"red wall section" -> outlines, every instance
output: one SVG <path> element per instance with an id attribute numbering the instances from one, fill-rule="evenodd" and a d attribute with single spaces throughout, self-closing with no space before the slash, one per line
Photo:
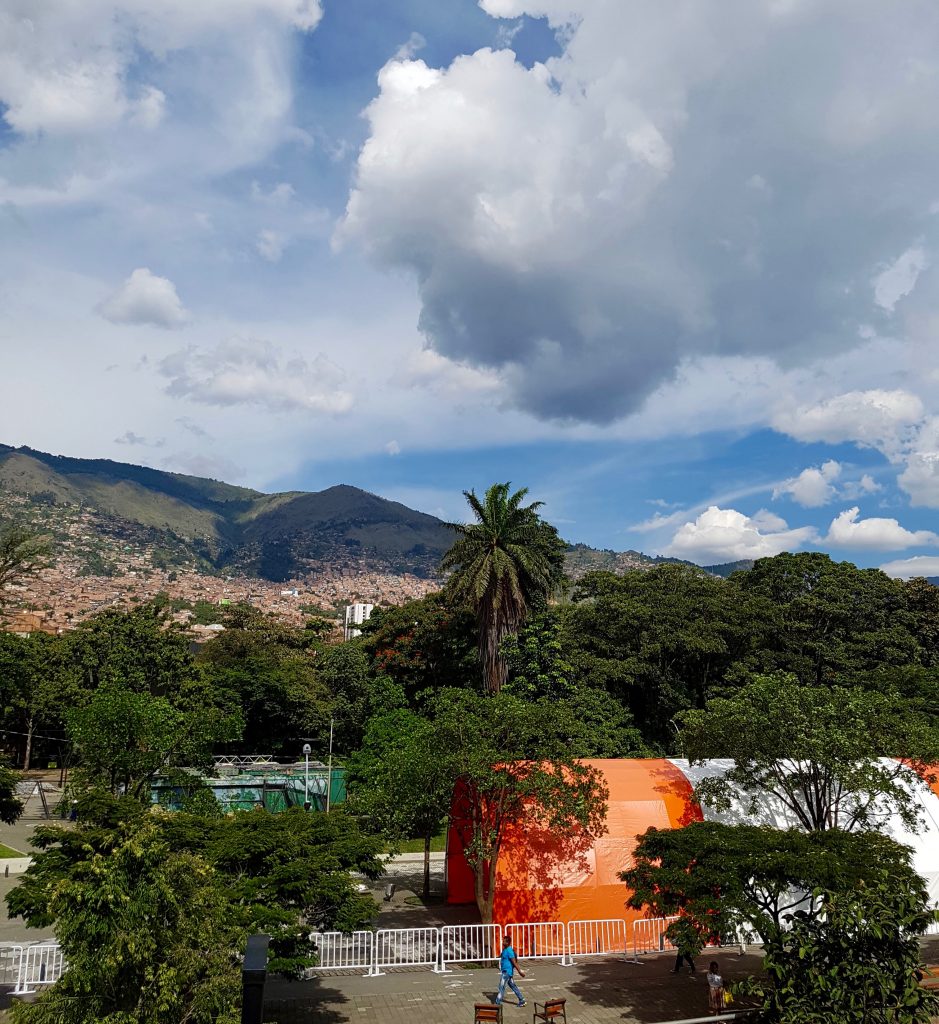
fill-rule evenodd
<path id="1" fill-rule="evenodd" d="M 651 826 L 662 828 L 678 827 L 701 818 L 701 811 L 691 800 L 692 786 L 678 768 L 665 759 L 638 760 L 593 760 L 584 762 L 597 768 L 604 776 L 610 791 L 606 835 L 572 852 L 570 836 L 559 838 L 529 823 L 506 833 L 500 857 L 494 919 L 502 925 L 516 921 L 568 921 L 641 916 L 624 908 L 628 892 L 617 873 L 629 867 L 637 836 Z M 448 900 L 452 903 L 474 902 L 473 877 L 463 857 L 454 829 L 448 840 Z"/>

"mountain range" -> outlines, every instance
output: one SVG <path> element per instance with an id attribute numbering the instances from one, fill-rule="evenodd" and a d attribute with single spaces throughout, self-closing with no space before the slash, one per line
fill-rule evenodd
<path id="1" fill-rule="evenodd" d="M 160 548 L 184 552 L 211 571 L 236 571 L 280 582 L 324 566 L 339 567 L 352 563 L 382 572 L 435 576 L 440 558 L 453 542 L 453 533 L 437 518 L 346 484 L 315 492 L 294 491 L 268 494 L 222 482 L 102 459 L 78 459 L 0 444 L 0 490 L 27 496 L 33 504 L 87 506 L 109 517 L 111 531 L 116 521 L 130 530 L 143 528 Z M 623 570 L 650 567 L 668 559 L 653 558 L 636 551 L 620 552 L 601 550 L 578 544 L 569 549 L 568 568 L 574 578 L 591 569 Z M 704 568 L 719 575 L 750 566 L 749 562 Z"/>

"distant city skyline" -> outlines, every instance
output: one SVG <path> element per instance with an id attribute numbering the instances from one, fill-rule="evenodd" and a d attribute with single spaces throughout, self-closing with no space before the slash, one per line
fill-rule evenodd
<path id="1" fill-rule="evenodd" d="M 900 575 L 939 575 L 939 12 L 928 0 L 882 5 L 869 0 L 723 0 L 611 3 L 594 0 L 254 0 L 173 4 L 144 0 L 14 4 L 0 13 L 1 442 L 74 456 L 117 459 L 276 491 L 352 484 L 449 520 L 467 515 L 461 491 L 505 480 L 527 488 L 568 541 L 714 563 L 790 550 L 819 550 Z"/>

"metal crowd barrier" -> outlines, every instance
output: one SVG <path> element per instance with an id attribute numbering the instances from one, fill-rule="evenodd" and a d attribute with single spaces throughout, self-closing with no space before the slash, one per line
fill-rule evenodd
<path id="1" fill-rule="evenodd" d="M 20 948 L 17 959 L 16 985 L 13 992 L 18 995 L 34 992 L 38 987 L 51 985 L 58 981 L 66 967 L 63 955 L 58 943 L 43 943 Z"/>
<path id="2" fill-rule="evenodd" d="M 463 926 L 445 926 L 440 929 L 440 970 L 445 974 L 448 970 L 447 965 L 453 963 L 483 962 L 492 960 L 498 961 L 501 953 L 503 934 L 502 926 L 495 924 L 475 924 Z"/>

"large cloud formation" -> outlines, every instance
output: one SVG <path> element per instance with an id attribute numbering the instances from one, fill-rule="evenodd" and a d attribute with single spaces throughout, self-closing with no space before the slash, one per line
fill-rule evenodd
<path id="1" fill-rule="evenodd" d="M 929 0 L 905 0 L 901 5 L 839 0 L 632 0 L 479 0 L 493 17 L 546 16 L 564 46 L 560 56 L 527 69 L 510 50 L 481 50 L 438 69 L 402 53 L 379 73 L 380 92 L 366 112 L 371 128 L 337 240 L 358 239 L 381 265 L 410 268 L 419 280 L 423 334 L 442 356 L 502 374 L 518 407 L 542 417 L 606 423 L 633 411 L 687 359 L 746 354 L 795 366 L 853 346 L 898 319 L 919 290 L 936 286 L 929 257 L 936 234 L 936 173 L 939 166 L 939 9 Z"/>

